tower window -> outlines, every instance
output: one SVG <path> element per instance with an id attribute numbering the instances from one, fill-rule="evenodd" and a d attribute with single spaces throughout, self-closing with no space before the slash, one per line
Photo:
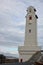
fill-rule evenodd
<path id="1" fill-rule="evenodd" d="M 31 33 L 31 29 L 29 29 L 29 33 Z"/>
<path id="2" fill-rule="evenodd" d="M 29 20 L 32 20 L 32 17 L 30 15 Z"/>

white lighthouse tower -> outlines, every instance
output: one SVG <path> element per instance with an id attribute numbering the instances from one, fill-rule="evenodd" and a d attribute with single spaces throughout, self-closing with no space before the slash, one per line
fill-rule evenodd
<path id="1" fill-rule="evenodd" d="M 32 6 L 31 6 L 27 8 L 26 21 L 25 33 L 25 37 L 24 46 L 19 46 L 18 51 L 19 49 L 19 57 L 20 61 L 23 61 L 24 62 L 30 59 L 34 53 L 40 50 L 38 46 L 37 45 L 37 20 L 38 18 L 36 14 L 35 15 L 36 9 Z"/>

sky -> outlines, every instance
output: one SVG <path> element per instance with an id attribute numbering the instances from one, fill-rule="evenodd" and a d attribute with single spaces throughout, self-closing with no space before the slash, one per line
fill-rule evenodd
<path id="1" fill-rule="evenodd" d="M 37 12 L 35 13 L 38 15 L 38 19 L 37 22 L 38 20 L 37 25 L 37 33 L 38 39 L 37 37 L 38 43 L 38 45 L 43 47 L 43 0 L 0 0 L 0 53 L 7 53 L 14 54 L 18 54 L 18 46 L 20 46 L 24 44 L 25 30 L 25 25 L 26 21 L 25 17 L 27 12 L 26 11 L 27 7 L 32 6 L 34 6 L 36 8 Z"/>

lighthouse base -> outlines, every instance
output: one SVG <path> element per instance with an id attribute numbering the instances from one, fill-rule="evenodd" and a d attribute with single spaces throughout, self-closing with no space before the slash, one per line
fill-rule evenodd
<path id="1" fill-rule="evenodd" d="M 29 60 L 33 55 L 34 54 L 38 51 L 40 51 L 40 47 L 36 46 L 21 46 L 18 48 L 19 52 L 19 62 L 24 62 Z"/>

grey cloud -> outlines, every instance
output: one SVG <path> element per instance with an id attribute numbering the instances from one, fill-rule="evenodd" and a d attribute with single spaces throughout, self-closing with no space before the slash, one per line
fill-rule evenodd
<path id="1" fill-rule="evenodd" d="M 21 1 L 21 0 L 0 0 L 0 39 L 2 39 L 2 40 L 0 40 L 0 45 L 3 45 L 3 46 L 9 46 L 10 47 L 10 46 L 17 46 L 20 45 L 24 43 L 25 15 L 26 15 L 26 11 L 25 10 L 26 10 L 26 8 L 32 4 L 37 9 L 37 13 L 39 18 L 38 20 L 38 42 L 39 42 L 39 44 L 42 44 L 43 45 L 41 42 L 43 42 L 41 39 L 43 39 L 43 38 L 40 37 L 40 36 L 43 36 L 43 31 L 39 30 L 42 29 L 43 30 L 43 18 L 42 17 L 43 17 L 43 14 L 42 13 L 43 13 L 43 9 L 42 8 L 43 3 L 40 3 L 40 1 L 38 0 L 35 1 L 34 0 L 28 0 L 28 1 L 27 0 L 23 0 Z M 40 4 L 39 3 L 40 3 Z M 40 37 L 40 38 L 39 38 Z"/>
<path id="2" fill-rule="evenodd" d="M 10 46 L 10 45 L 14 46 L 12 45 L 16 45 L 16 46 L 22 43 L 23 43 L 24 39 L 24 37 L 20 35 L 17 34 L 19 33 L 15 33 L 12 35 L 8 32 L 3 32 L 5 33 L 2 32 L 0 33 L 2 38 L 5 38 L 1 41 L 0 39 L 0 45 Z"/>

